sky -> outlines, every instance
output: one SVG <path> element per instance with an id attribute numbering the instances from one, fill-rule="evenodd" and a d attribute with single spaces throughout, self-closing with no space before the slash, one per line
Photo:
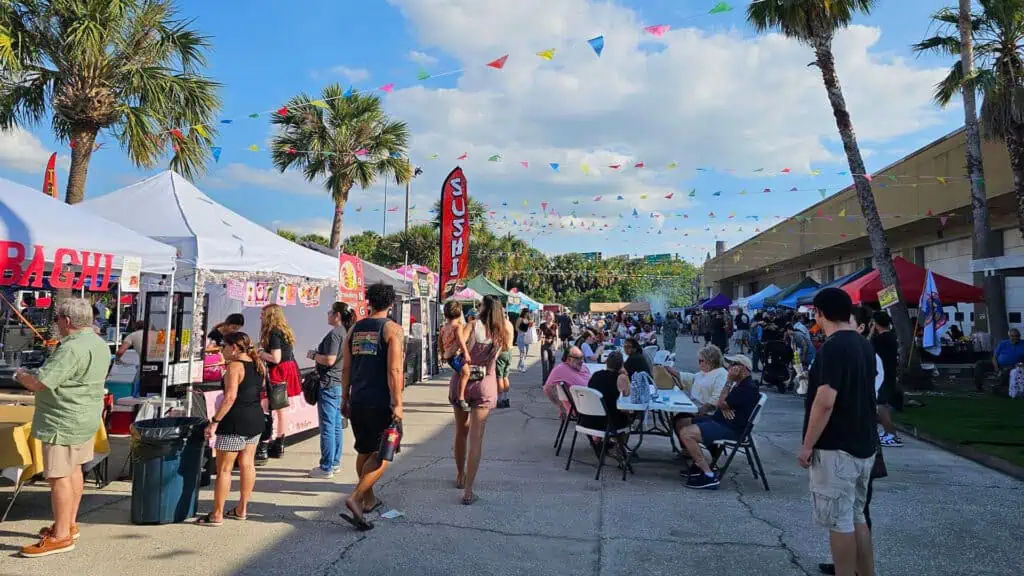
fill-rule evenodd
<path id="1" fill-rule="evenodd" d="M 321 182 L 306 182 L 299 172 L 278 173 L 271 165 L 267 146 L 273 134 L 267 113 L 250 120 L 249 113 L 275 110 L 298 92 L 315 93 L 331 82 L 382 96 L 387 113 L 408 123 L 412 136 L 409 158 L 424 171 L 412 184 L 412 222 L 427 220 L 447 172 L 459 164 L 466 173 L 470 195 L 486 204 L 493 229 L 519 236 L 547 254 L 602 251 L 603 255 L 672 253 L 699 263 L 719 239 L 731 246 L 814 203 L 848 185 L 851 180 L 821 78 L 809 48 L 774 34 L 758 34 L 743 20 L 747 2 L 731 0 L 732 12 L 707 14 L 719 0 L 373 0 L 356 4 L 325 0 L 305 0 L 299 8 L 268 0 L 217 2 L 181 0 L 179 11 L 213 42 L 207 73 L 222 84 L 222 118 L 236 121 L 220 127 L 221 157 L 196 184 L 216 201 L 266 227 L 329 234 L 332 204 Z M 845 96 L 869 170 L 878 170 L 961 125 L 963 117 L 959 102 L 942 111 L 931 102 L 931 89 L 952 63 L 944 57 L 914 55 L 909 46 L 934 32 L 928 16 L 952 0 L 880 0 L 876 10 L 836 36 L 833 48 Z M 70 149 L 53 141 L 46 125 L 0 134 L 0 176 L 39 188 L 50 152 L 59 152 L 62 195 Z M 344 222 L 344 236 L 367 230 L 396 232 L 403 226 L 404 190 L 382 184 L 352 191 Z M 88 174 L 87 200 L 130 184 L 166 168 L 136 169 L 110 135 L 102 134 Z M 603 34 L 604 49 L 599 57 L 586 41 Z M 644 30 L 660 24 L 671 27 L 660 38 Z M 508 53 L 502 70 L 486 65 Z M 554 48 L 550 60 L 535 54 Z"/>

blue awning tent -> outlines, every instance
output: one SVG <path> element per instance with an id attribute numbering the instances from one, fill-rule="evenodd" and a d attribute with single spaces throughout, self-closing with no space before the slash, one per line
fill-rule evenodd
<path id="1" fill-rule="evenodd" d="M 820 287 L 819 283 L 810 277 L 805 277 L 798 282 L 782 290 L 778 293 L 765 299 L 764 304 L 767 307 L 773 307 L 778 306 L 781 301 L 787 298 L 796 292 L 808 288 L 818 289 Z"/>
<path id="2" fill-rule="evenodd" d="M 867 267 L 850 274 L 843 276 L 833 281 L 822 286 L 810 293 L 802 295 L 797 301 L 797 305 L 810 305 L 818 291 L 824 288 L 833 287 L 839 288 L 871 272 L 874 268 Z"/>
<path id="3" fill-rule="evenodd" d="M 527 295 L 521 292 L 509 292 L 506 308 L 506 312 L 513 312 L 517 313 L 521 312 L 523 308 L 527 308 L 531 311 L 535 311 L 540 309 L 541 305 Z"/>
<path id="4" fill-rule="evenodd" d="M 732 304 L 732 300 L 728 297 L 721 293 L 719 293 L 708 301 L 703 304 L 702 309 L 707 310 L 726 309 Z"/>
<path id="5" fill-rule="evenodd" d="M 776 285 L 772 284 L 748 297 L 739 300 L 735 303 L 741 307 L 745 307 L 751 310 L 759 309 L 763 307 L 764 299 L 778 293 L 782 290 Z"/>
<path id="6" fill-rule="evenodd" d="M 800 306 L 799 299 L 812 293 L 816 293 L 820 288 L 814 287 L 809 287 L 807 288 L 803 288 L 796 291 L 778 302 L 777 306 L 793 309 L 796 309 Z"/>

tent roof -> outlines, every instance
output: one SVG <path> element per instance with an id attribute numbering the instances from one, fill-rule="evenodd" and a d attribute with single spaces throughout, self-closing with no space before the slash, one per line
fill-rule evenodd
<path id="1" fill-rule="evenodd" d="M 781 291 L 776 285 L 772 284 L 749 296 L 735 300 L 734 303 L 740 306 L 748 306 L 755 303 L 758 303 L 765 298 Z"/>
<path id="2" fill-rule="evenodd" d="M 360 259 L 363 263 L 364 283 L 368 285 L 381 282 L 394 286 L 399 294 L 407 295 L 411 295 L 412 291 L 410 281 L 393 271 L 365 260 Z M 301 242 L 301 245 L 309 249 L 328 256 L 336 262 L 341 250 L 335 250 L 318 244 L 307 242 Z"/>
<path id="3" fill-rule="evenodd" d="M 819 287 L 819 283 L 812 278 L 808 277 L 805 277 L 797 283 L 787 287 L 775 295 L 765 298 L 764 302 L 766 306 L 776 306 L 781 301 L 797 291 L 807 288 L 815 288 Z"/>
<path id="4" fill-rule="evenodd" d="M 806 296 L 821 290 L 817 287 L 809 287 L 807 288 L 803 288 L 794 292 L 785 298 L 778 302 L 778 306 L 794 309 L 799 308 L 801 299 Z"/>
<path id="5" fill-rule="evenodd" d="M 805 294 L 798 298 L 797 305 L 810 305 L 813 301 L 814 297 L 822 288 L 841 287 L 871 272 L 874 268 L 867 267 L 850 274 L 848 274 L 821 286 L 812 292 Z"/>
<path id="6" fill-rule="evenodd" d="M 506 299 L 509 293 L 499 286 L 482 275 L 479 275 L 466 282 L 466 286 L 473 289 L 482 296 L 491 295 Z"/>
<path id="7" fill-rule="evenodd" d="M 26 247 L 26 259 L 32 259 L 32 245 L 43 245 L 46 262 L 52 262 L 57 248 L 67 248 L 84 251 L 114 254 L 114 269 L 120 269 L 125 256 L 142 258 L 142 271 L 165 274 L 174 269 L 176 250 L 171 246 L 155 241 L 101 216 L 90 213 L 45 195 L 38 190 L 0 178 L 0 239 L 18 242 Z"/>
<path id="8" fill-rule="evenodd" d="M 913 306 L 918 303 L 924 286 L 927 270 L 900 257 L 895 257 L 893 263 L 904 299 L 908 305 Z M 933 273 L 939 296 L 944 304 L 965 303 L 977 303 L 985 300 L 984 291 L 980 288 Z M 843 286 L 843 290 L 850 294 L 855 304 L 878 301 L 877 292 L 883 289 L 879 272 L 875 270 Z"/>
<path id="9" fill-rule="evenodd" d="M 454 300 L 460 302 L 478 302 L 482 300 L 482 296 L 471 288 L 467 287 L 455 293 L 449 300 Z"/>
<path id="10" fill-rule="evenodd" d="M 308 278 L 327 279 L 337 278 L 338 265 L 336 259 L 300 246 L 218 204 L 181 176 L 173 171 L 166 171 L 135 184 L 83 203 L 82 207 L 147 236 L 179 248 L 181 259 L 199 269 L 222 272 L 276 273 Z"/>
<path id="11" fill-rule="evenodd" d="M 510 293 L 509 294 L 509 302 L 506 306 L 506 311 L 521 311 L 522 308 L 525 307 L 532 311 L 538 310 L 541 308 L 541 304 L 524 293 L 520 292 Z M 518 297 L 519 301 L 518 305 L 512 303 L 513 299 Z"/>
<path id="12" fill-rule="evenodd" d="M 604 303 L 592 302 L 589 306 L 590 312 L 604 313 L 627 312 L 650 312 L 650 306 L 648 302 L 618 302 Z"/>
<path id="13" fill-rule="evenodd" d="M 708 310 L 728 308 L 732 304 L 732 300 L 721 292 L 703 304 L 703 309 Z"/>

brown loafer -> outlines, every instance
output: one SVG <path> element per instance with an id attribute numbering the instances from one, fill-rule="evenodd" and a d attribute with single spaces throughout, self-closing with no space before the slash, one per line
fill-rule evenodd
<path id="1" fill-rule="evenodd" d="M 37 544 L 25 547 L 21 549 L 21 556 L 27 558 L 35 558 L 64 553 L 74 550 L 75 546 L 74 539 L 70 536 L 59 540 L 45 535 Z"/>

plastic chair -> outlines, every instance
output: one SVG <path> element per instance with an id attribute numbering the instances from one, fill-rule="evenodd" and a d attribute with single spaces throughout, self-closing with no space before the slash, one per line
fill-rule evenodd
<path id="1" fill-rule="evenodd" d="M 761 392 L 759 401 L 752 413 L 747 425 L 741 434 L 739 441 L 725 440 L 717 440 L 714 445 L 724 448 L 723 452 L 729 452 L 726 462 L 719 470 L 719 476 L 723 478 L 737 452 L 742 449 L 755 479 L 760 476 L 764 489 L 769 492 L 769 487 L 753 437 L 753 429 L 760 421 L 763 409 L 767 399 L 767 395 Z M 713 468 L 721 454 L 710 464 Z"/>
<path id="2" fill-rule="evenodd" d="M 629 432 L 629 426 L 616 430 L 612 428 L 612 419 L 608 416 L 603 403 L 603 395 L 596 390 L 587 387 L 573 386 L 570 389 L 570 396 L 573 401 L 578 414 L 587 416 L 604 417 L 607 423 L 605 430 L 583 427 L 577 421 L 565 469 L 568 470 L 572 461 L 575 443 L 580 433 L 601 439 L 601 447 L 598 459 L 598 465 L 595 480 L 599 480 L 607 452 L 607 438 L 614 436 L 618 438 L 617 446 L 623 465 L 623 482 L 627 476 L 627 471 L 633 472 L 621 437 Z"/>
<path id="3" fill-rule="evenodd" d="M 655 355 L 659 350 L 658 346 L 651 345 L 644 347 L 642 351 L 649 364 L 652 366 L 655 364 Z"/>
<path id="4" fill-rule="evenodd" d="M 568 411 L 560 423 L 553 448 L 556 448 L 556 456 L 560 455 L 560 451 L 569 426 L 578 421 L 578 414 L 575 407 L 575 404 L 570 394 L 568 385 L 564 382 L 559 382 L 555 384 L 556 395 L 560 402 L 568 405 Z"/>

